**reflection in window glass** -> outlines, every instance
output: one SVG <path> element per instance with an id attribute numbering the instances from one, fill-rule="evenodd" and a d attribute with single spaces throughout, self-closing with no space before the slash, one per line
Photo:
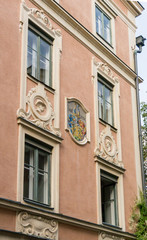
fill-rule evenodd
<path id="1" fill-rule="evenodd" d="M 97 33 L 102 37 L 109 43 L 111 44 L 111 31 L 110 22 L 110 18 L 108 18 L 104 12 L 96 6 L 95 10 L 96 12 L 96 33 Z"/>
<path id="2" fill-rule="evenodd" d="M 34 145 L 27 143 L 26 142 L 25 149 L 24 172 L 24 198 L 39 202 L 41 203 L 50 205 L 50 153 L 47 152 L 39 149 L 39 148 Z"/>
<path id="3" fill-rule="evenodd" d="M 112 95 L 112 89 L 109 89 L 109 87 L 103 83 L 99 81 L 98 82 L 98 106 L 99 118 L 100 118 L 111 125 L 113 125 L 113 112 Z"/>
<path id="4" fill-rule="evenodd" d="M 29 29 L 28 32 L 28 45 L 27 64 L 27 73 L 33 77 L 39 80 L 49 86 L 51 86 L 51 43 L 44 40 L 41 36 L 36 33 L 31 29 Z"/>

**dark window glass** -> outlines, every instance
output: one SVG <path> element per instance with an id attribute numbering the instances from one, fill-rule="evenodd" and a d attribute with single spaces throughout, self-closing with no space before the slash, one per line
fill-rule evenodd
<path id="1" fill-rule="evenodd" d="M 114 176 L 106 173 L 107 172 L 101 171 L 101 189 L 102 213 L 102 222 L 105 223 L 113 225 L 118 226 L 118 219 L 117 202 L 117 177 Z"/>
<path id="2" fill-rule="evenodd" d="M 39 202 L 41 203 L 50 205 L 50 162 L 51 154 L 48 152 L 39 149 L 39 147 L 32 144 L 26 142 L 25 146 L 25 150 L 24 171 L 24 198 Z"/>

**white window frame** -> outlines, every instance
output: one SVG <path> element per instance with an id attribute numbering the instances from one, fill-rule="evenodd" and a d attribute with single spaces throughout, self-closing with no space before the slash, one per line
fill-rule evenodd
<path id="1" fill-rule="evenodd" d="M 97 147 L 99 142 L 99 138 L 100 134 L 99 125 L 100 122 L 107 126 L 107 123 L 102 122 L 99 118 L 98 103 L 98 82 L 97 84 L 98 78 L 98 74 L 99 74 L 104 78 L 106 79 L 109 84 L 110 81 L 110 83 L 113 87 L 113 100 L 112 98 L 113 104 L 113 126 L 112 130 L 117 131 L 117 142 L 118 150 L 119 154 L 118 155 L 120 163 L 122 161 L 121 144 L 121 140 L 120 121 L 120 107 L 119 109 L 120 103 L 119 105 L 120 97 L 120 86 L 118 77 L 113 74 L 113 73 L 106 63 L 103 63 L 96 60 L 94 56 L 92 59 L 92 79 L 94 86 L 94 104 L 95 118 L 96 132 L 95 130 L 96 137 L 95 135 L 96 141 L 96 146 L 94 147 Z"/>
<path id="2" fill-rule="evenodd" d="M 60 139 L 55 139 L 55 137 L 51 135 L 50 136 L 44 131 L 29 123 L 30 122 L 23 121 L 20 119 L 19 121 L 18 119 L 19 127 L 18 156 L 18 167 L 17 188 L 17 201 L 21 202 L 25 204 L 33 205 L 33 201 L 28 203 L 27 204 L 25 200 L 24 202 L 24 195 L 23 191 L 24 187 L 24 161 L 25 145 L 25 141 L 26 135 L 31 137 L 39 141 L 43 144 L 50 146 L 52 149 L 52 154 L 51 152 L 52 157 L 51 164 L 51 171 L 50 175 L 51 181 L 51 187 L 50 185 L 51 191 L 50 190 L 51 198 L 51 202 L 50 206 L 46 206 L 51 210 L 57 212 L 59 212 L 59 146 L 61 142 Z"/>
<path id="3" fill-rule="evenodd" d="M 32 151 L 30 153 L 29 164 L 25 163 L 25 159 L 24 162 L 24 176 L 25 174 L 25 169 L 29 169 L 29 178 L 27 182 L 27 185 L 29 185 L 28 197 L 24 195 L 24 200 L 30 202 L 48 206 L 50 206 L 51 199 L 50 198 L 51 193 L 50 195 L 51 177 L 50 179 L 51 172 L 50 170 L 52 158 L 51 159 L 52 153 L 52 151 L 51 146 L 47 145 L 43 145 L 45 144 L 41 142 L 39 142 L 39 144 L 37 139 L 30 139 L 30 136 L 26 136 L 25 139 L 25 151 L 26 153 L 26 149 L 30 149 Z M 38 168 L 38 158 L 40 150 L 47 158 L 46 157 L 46 162 L 44 162 L 44 170 L 40 171 L 44 173 L 43 190 L 43 198 L 44 202 L 39 201 L 37 196 L 38 190 L 38 180 L 37 182 L 40 172 Z M 33 177 L 33 168 L 34 170 L 34 180 Z M 24 191 L 25 189 L 25 180 L 24 182 Z M 32 153 L 33 150 L 34 156 Z M 36 155 L 37 152 L 37 157 Z M 31 164 L 31 168 L 30 166 Z"/>
<path id="4" fill-rule="evenodd" d="M 124 232 L 125 230 L 125 219 L 124 202 L 124 198 L 123 181 L 123 173 L 120 169 L 120 171 L 116 168 L 111 167 L 106 165 L 102 163 L 98 160 L 96 163 L 97 188 L 97 199 L 98 207 L 97 212 L 98 220 L 97 218 L 98 224 L 103 224 L 102 219 L 102 205 L 101 188 L 101 170 L 102 170 L 113 175 L 117 177 L 117 201 L 118 219 L 118 226 L 116 225 L 117 226 L 112 225 L 112 226 L 121 228 Z"/>
<path id="5" fill-rule="evenodd" d="M 59 119 L 60 113 L 60 108 L 59 110 L 60 102 L 60 58 L 62 51 L 62 38 L 61 31 L 58 29 L 54 29 L 49 19 L 44 13 L 43 11 L 35 8 L 30 8 L 24 3 L 26 2 L 22 2 L 20 8 L 20 20 L 19 29 L 22 35 L 21 60 L 21 70 L 20 91 L 20 108 L 25 109 L 26 100 L 27 82 L 27 46 L 28 38 L 29 20 L 38 28 L 40 29 L 52 39 L 53 39 L 52 60 L 52 88 L 56 90 L 56 94 L 54 94 L 54 110 L 56 117 L 54 121 L 54 126 L 59 129 L 59 125 L 60 121 Z"/>
<path id="6" fill-rule="evenodd" d="M 115 19 L 117 15 L 104 1 L 98 0 L 92 0 L 92 31 L 93 33 L 98 39 L 99 40 L 112 51 L 115 53 L 116 53 L 116 49 L 115 34 Z M 104 13 L 105 13 L 106 17 L 107 15 L 110 20 L 111 32 L 111 43 L 109 43 L 102 37 L 96 33 L 96 7 L 97 5 L 99 9 Z"/>

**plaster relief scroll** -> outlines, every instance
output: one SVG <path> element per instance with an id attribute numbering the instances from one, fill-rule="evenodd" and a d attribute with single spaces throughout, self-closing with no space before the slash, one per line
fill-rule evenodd
<path id="1" fill-rule="evenodd" d="M 98 146 L 95 151 L 95 156 L 98 157 L 102 158 L 110 162 L 119 166 L 119 167 L 123 167 L 123 163 L 118 160 L 118 150 L 114 139 L 111 133 L 110 126 L 107 126 L 101 133 L 99 138 L 99 142 Z"/>
<path id="2" fill-rule="evenodd" d="M 102 232 L 101 233 L 99 237 L 99 240 L 126 240 L 124 238 L 117 236 L 106 233 Z"/>
<path id="3" fill-rule="evenodd" d="M 23 108 L 18 109 L 17 113 L 17 117 L 21 117 L 25 119 L 30 121 L 36 125 L 44 129 L 49 131 L 58 136 L 62 136 L 59 130 L 60 129 L 54 128 L 52 123 L 55 117 L 51 103 L 49 101 L 45 91 L 43 85 L 39 83 L 37 87 L 31 89 L 28 94 L 26 98 L 26 109 L 28 110 L 21 109 Z"/>
<path id="4" fill-rule="evenodd" d="M 53 240 L 57 239 L 57 237 L 58 223 L 54 219 L 50 219 L 42 218 L 42 217 L 29 214 L 26 212 L 21 212 L 18 214 L 17 223 L 17 231 L 23 233 L 23 234 L 32 235 L 39 237 L 40 237 Z"/>
<path id="5" fill-rule="evenodd" d="M 41 9 L 31 8 L 27 7 L 25 0 L 22 0 L 21 4 L 21 8 L 20 21 L 19 28 L 20 32 L 22 31 L 24 22 L 23 16 L 24 18 L 23 10 L 21 9 L 25 9 L 28 15 L 29 18 L 29 16 L 35 18 L 41 23 L 44 25 L 55 34 L 59 35 L 59 36 L 61 35 L 61 31 L 58 29 L 54 29 L 48 17 L 45 15 L 43 10 Z"/>

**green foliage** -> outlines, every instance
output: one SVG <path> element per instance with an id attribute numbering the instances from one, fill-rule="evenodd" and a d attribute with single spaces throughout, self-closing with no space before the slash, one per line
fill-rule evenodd
<path id="1" fill-rule="evenodd" d="M 145 161 L 147 158 L 147 103 L 143 102 L 141 104 L 141 112 L 143 124 L 142 125 L 142 132 L 143 148 L 143 156 Z"/>
<path id="2" fill-rule="evenodd" d="M 142 192 L 140 192 L 140 199 L 136 199 L 135 204 L 135 205 L 132 210 L 132 215 L 130 221 L 131 229 L 135 232 L 137 240 L 147 240 L 147 207 L 145 199 Z"/>
<path id="3" fill-rule="evenodd" d="M 141 129 L 142 127 L 142 140 L 143 154 L 144 164 L 145 180 L 145 187 L 146 199 L 147 197 L 147 103 L 143 102 L 141 103 L 141 107 L 142 123 L 143 123 Z"/>

